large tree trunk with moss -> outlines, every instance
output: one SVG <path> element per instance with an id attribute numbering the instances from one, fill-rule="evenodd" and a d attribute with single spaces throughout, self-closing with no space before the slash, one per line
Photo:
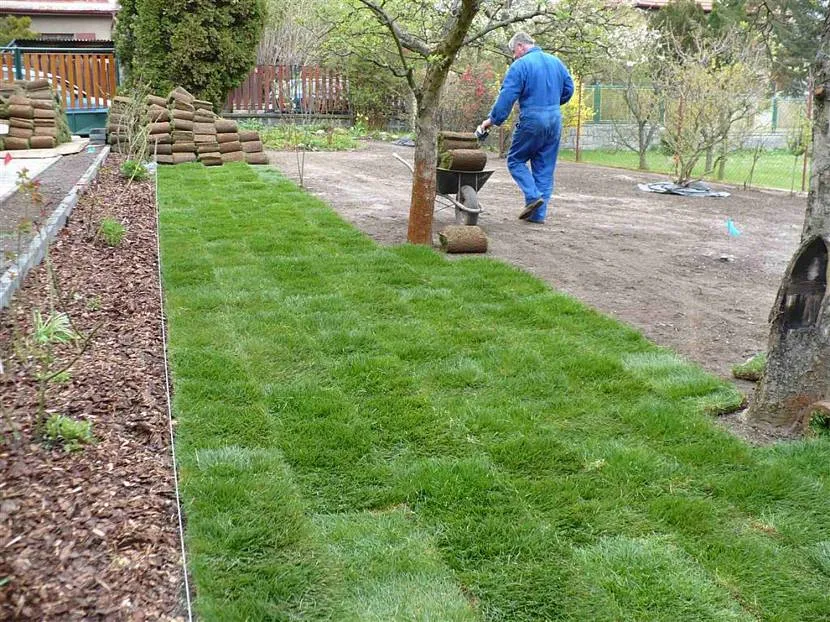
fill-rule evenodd
<path id="1" fill-rule="evenodd" d="M 413 179 L 407 239 L 410 243 L 419 244 L 432 244 L 432 225 L 434 204 L 436 193 L 437 139 L 437 129 L 434 121 L 435 109 L 428 106 L 424 107 L 419 102 L 416 120 L 416 132 Z"/>
<path id="2" fill-rule="evenodd" d="M 770 316 L 771 329 L 768 344 L 767 367 L 747 416 L 750 421 L 782 427 L 804 426 L 808 423 L 812 404 L 830 397 L 830 302 L 827 295 L 828 250 L 830 246 L 830 107 L 827 100 L 830 87 L 830 15 L 823 25 L 822 41 L 817 59 L 817 87 L 815 93 L 812 172 L 806 214 L 801 243 L 786 271 Z"/>

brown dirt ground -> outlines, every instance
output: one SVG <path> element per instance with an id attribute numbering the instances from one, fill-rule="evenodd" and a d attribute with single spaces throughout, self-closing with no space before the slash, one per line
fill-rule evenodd
<path id="1" fill-rule="evenodd" d="M 767 318 L 783 272 L 799 241 L 807 198 L 786 193 L 716 186 L 732 193 L 728 198 L 687 198 L 638 191 L 637 183 L 667 179 L 654 174 L 563 162 L 557 168 L 555 193 L 546 225 L 533 225 L 517 220 L 523 197 L 507 172 L 505 161 L 491 153 L 487 167 L 496 171 L 478 195 L 485 210 L 478 221 L 489 237 L 489 255 L 522 267 L 594 308 L 636 327 L 655 343 L 672 348 L 717 375 L 731 379 L 730 367 L 765 349 L 767 337 Z M 405 243 L 411 186 L 411 172 L 393 157 L 394 152 L 412 163 L 413 149 L 371 141 L 358 151 L 305 153 L 303 185 L 330 204 L 344 217 L 381 244 Z M 269 152 L 270 162 L 295 181 L 300 177 L 295 152 Z M 453 209 L 440 209 L 435 212 L 434 239 L 444 226 L 455 223 Z M 726 234 L 726 217 L 731 217 L 743 233 L 733 239 Z M 766 433 L 736 430 L 755 441 L 767 440 Z M 754 385 L 740 381 L 740 389 L 750 394 Z M 738 417 L 728 422 L 732 428 L 744 428 Z"/>
<path id="2" fill-rule="evenodd" d="M 56 278 L 50 280 L 44 263 L 30 272 L 9 308 L 0 312 L 0 446 L 0 620 L 184 620 L 181 596 L 183 581 L 171 456 L 156 250 L 155 192 L 152 179 L 126 187 L 118 172 L 122 156 L 110 155 L 49 250 Z M 35 427 L 38 398 L 34 378 L 37 368 L 22 346 L 31 329 L 33 309 L 47 313 L 51 304 L 68 313 L 77 331 L 90 337 L 91 345 L 70 368 L 71 377 L 65 384 L 49 385 L 45 411 L 91 422 L 97 442 L 71 454 L 39 442 Z M 110 248 L 91 236 L 104 214 L 119 219 L 128 231 L 119 246 Z M 65 348 L 57 350 L 53 370 L 74 360 L 75 355 Z"/>

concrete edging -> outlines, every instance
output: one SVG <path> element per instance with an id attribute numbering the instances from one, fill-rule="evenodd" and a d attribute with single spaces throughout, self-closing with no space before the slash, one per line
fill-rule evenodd
<path id="1" fill-rule="evenodd" d="M 45 254 L 45 250 L 64 225 L 86 187 L 95 177 L 106 156 L 110 153 L 110 145 L 104 145 L 101 152 L 56 208 L 36 236 L 32 239 L 27 248 L 5 272 L 0 279 L 0 309 L 8 306 L 14 293 L 20 286 L 27 273 L 41 262 Z"/>

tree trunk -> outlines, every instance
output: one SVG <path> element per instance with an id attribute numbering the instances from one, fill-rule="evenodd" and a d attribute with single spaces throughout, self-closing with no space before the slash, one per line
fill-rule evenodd
<path id="1" fill-rule="evenodd" d="M 721 144 L 721 151 L 718 164 L 717 180 L 723 180 L 725 176 L 725 168 L 727 160 L 728 154 L 728 143 L 726 139 L 724 139 Z"/>
<path id="2" fill-rule="evenodd" d="M 787 269 L 770 316 L 771 329 L 768 344 L 767 366 L 747 417 L 750 421 L 781 427 L 803 426 L 808 423 L 809 407 L 816 402 L 827 398 L 830 385 L 830 314 L 826 299 L 829 237 L 812 237 L 801 245 Z"/>
<path id="3" fill-rule="evenodd" d="M 432 244 L 432 224 L 436 192 L 437 140 L 437 129 L 434 122 L 436 105 L 423 101 L 419 101 L 415 125 L 416 131 L 413 180 L 407 239 L 412 244 Z"/>
<path id="4" fill-rule="evenodd" d="M 646 121 L 640 121 L 638 125 L 639 162 L 638 166 L 639 170 L 648 170 L 646 155 L 650 140 L 650 135 L 647 136 L 645 129 Z"/>
<path id="5" fill-rule="evenodd" d="M 767 366 L 747 416 L 749 421 L 780 426 L 804 426 L 808 424 L 812 404 L 830 397 L 830 302 L 827 295 L 828 248 L 830 244 L 830 107 L 826 104 L 827 90 L 830 86 L 830 14 L 825 20 L 817 63 L 813 135 L 814 149 L 809 193 L 801 244 L 786 271 L 770 316 L 771 329 L 768 344 Z"/>

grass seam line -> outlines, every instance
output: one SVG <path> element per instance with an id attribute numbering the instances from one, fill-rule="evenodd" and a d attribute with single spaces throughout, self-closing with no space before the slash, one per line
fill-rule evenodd
<path id="1" fill-rule="evenodd" d="M 164 293 L 162 277 L 160 238 L 160 209 L 158 199 L 158 174 L 157 169 L 154 173 L 154 181 L 156 217 L 156 237 L 157 269 L 160 309 L 160 320 L 162 337 L 165 389 L 172 464 L 176 502 L 179 536 L 181 553 L 185 595 L 187 610 L 187 622 L 193 622 L 192 599 L 188 576 L 187 558 L 184 534 L 182 506 L 181 502 L 177 460 L 175 448 L 175 436 L 172 418 L 172 411 L 168 357 L 168 345 L 166 329 L 166 319 L 164 302 Z"/>

